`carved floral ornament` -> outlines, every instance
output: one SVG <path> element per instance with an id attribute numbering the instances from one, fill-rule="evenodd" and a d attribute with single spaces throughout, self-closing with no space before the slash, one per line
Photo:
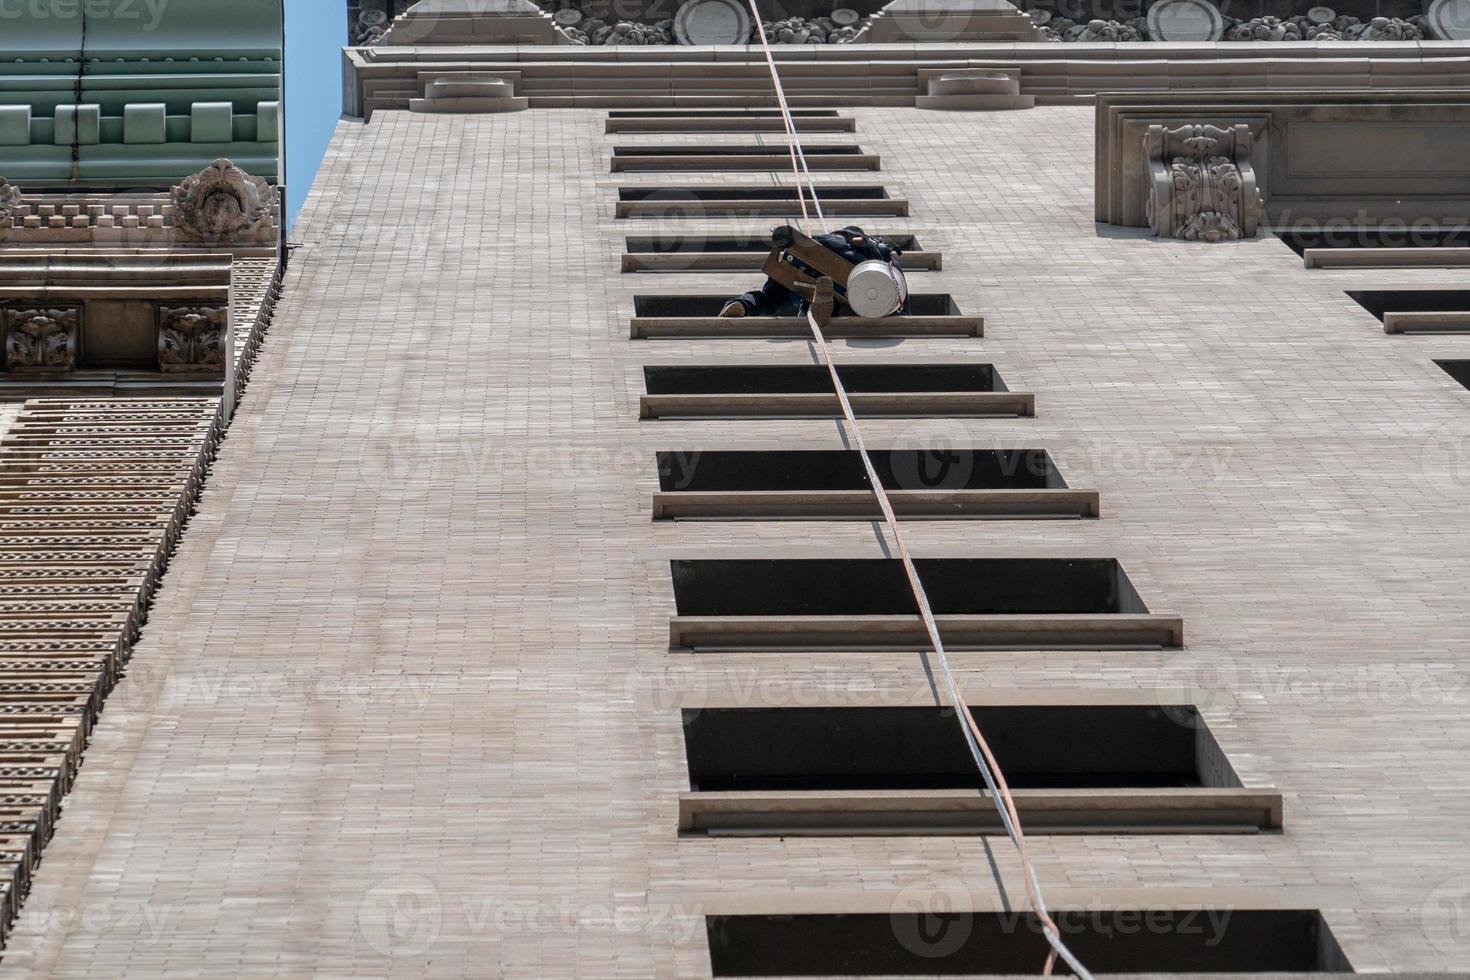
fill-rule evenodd
<path id="1" fill-rule="evenodd" d="M 1145 210 L 1155 235 L 1193 241 L 1217 242 L 1254 236 L 1263 204 L 1249 159 L 1253 138 L 1246 124 L 1224 129 L 1210 125 L 1187 125 L 1172 129 L 1157 125 L 1150 126 L 1143 140 L 1150 167 L 1151 187 Z"/>
<path id="2" fill-rule="evenodd" d="M 158 313 L 158 355 L 160 368 L 164 371 L 221 371 L 225 364 L 225 347 L 228 319 L 228 308 L 211 306 L 160 306 Z"/>
<path id="3" fill-rule="evenodd" d="M 28 369 L 71 370 L 76 362 L 81 312 L 79 308 L 38 308 L 13 308 L 0 311 L 5 327 L 5 362 L 8 370 Z"/>
<path id="4" fill-rule="evenodd" d="M 213 244 L 270 240 L 273 192 L 266 180 L 248 174 L 228 159 L 219 159 L 203 170 L 186 178 L 172 189 L 175 229 L 185 237 Z"/>
<path id="5" fill-rule="evenodd" d="M 21 195 L 19 188 L 7 181 L 4 177 L 0 175 L 0 230 L 8 223 L 13 213 L 20 203 Z"/>

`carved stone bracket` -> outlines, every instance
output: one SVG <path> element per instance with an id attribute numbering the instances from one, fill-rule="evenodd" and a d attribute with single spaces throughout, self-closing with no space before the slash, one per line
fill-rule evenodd
<path id="1" fill-rule="evenodd" d="M 213 244 L 239 242 L 261 242 L 269 239 L 271 231 L 272 190 L 264 179 L 249 175 L 228 159 L 219 159 L 203 170 L 185 179 L 172 189 L 175 228 L 184 237 Z"/>
<path id="2" fill-rule="evenodd" d="M 158 357 L 160 370 L 166 372 L 218 372 L 224 370 L 226 354 L 225 349 L 228 318 L 228 308 L 208 306 L 160 306 L 158 312 Z"/>
<path id="3" fill-rule="evenodd" d="M 1263 204 L 1250 161 L 1252 135 L 1248 125 L 1241 124 L 1225 129 L 1210 125 L 1187 125 L 1171 129 L 1161 125 L 1150 126 L 1144 138 L 1144 150 L 1150 166 L 1151 189 L 1146 208 L 1148 220 L 1156 236 L 1195 241 L 1217 242 L 1255 236 Z"/>
<path id="4" fill-rule="evenodd" d="M 72 370 L 76 365 L 81 316 L 80 308 L 43 308 L 7 308 L 2 311 L 5 331 L 5 361 L 8 370 Z"/>
<path id="5" fill-rule="evenodd" d="M 0 232 L 3 232 L 16 208 L 20 204 L 21 196 L 19 188 L 0 177 Z"/>

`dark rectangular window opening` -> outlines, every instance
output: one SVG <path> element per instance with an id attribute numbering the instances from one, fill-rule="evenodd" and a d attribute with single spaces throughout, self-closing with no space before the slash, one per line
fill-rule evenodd
<path id="1" fill-rule="evenodd" d="M 656 455 L 661 490 L 667 492 L 830 491 L 865 489 L 871 487 L 859 452 L 836 450 L 832 451 L 737 451 L 661 452 Z M 1045 450 L 908 449 L 869 451 L 883 488 L 893 491 L 915 490 L 1066 489 L 1066 484 Z"/>
<path id="2" fill-rule="evenodd" d="M 1436 360 L 1435 363 L 1460 384 L 1470 390 L 1470 360 Z"/>
<path id="3" fill-rule="evenodd" d="M 733 187 L 714 185 L 680 185 L 651 187 L 622 187 L 618 188 L 619 202 L 655 201 L 667 204 L 672 209 L 683 203 L 699 201 L 797 201 L 796 191 L 791 188 L 771 186 L 758 187 L 746 186 Z M 823 200 L 841 201 L 854 200 L 890 200 L 886 188 L 880 185 L 851 185 L 847 186 L 819 186 L 819 194 Z"/>
<path id="4" fill-rule="evenodd" d="M 1470 247 L 1470 226 L 1452 228 L 1418 228 L 1414 227 L 1351 229 L 1331 229 L 1307 231 L 1282 231 L 1277 236 L 1300 256 L 1308 249 L 1403 248 Z"/>
<path id="5" fill-rule="evenodd" d="M 685 235 L 627 236 L 625 240 L 625 250 L 630 253 L 681 254 L 735 253 L 766 254 L 774 247 L 768 232 L 760 231 L 741 236 L 730 234 L 711 236 L 693 234 Z M 903 233 L 879 233 L 878 237 L 905 252 L 922 251 L 915 235 Z"/>
<path id="6" fill-rule="evenodd" d="M 1386 313 L 1451 312 L 1470 311 L 1470 290 L 1420 289 L 1403 290 L 1379 290 L 1347 291 L 1350 297 L 1381 321 Z"/>
<path id="7" fill-rule="evenodd" d="M 675 156 L 688 157 L 756 156 L 784 156 L 788 151 L 783 147 L 772 145 L 723 145 L 719 146 L 680 144 L 641 146 L 614 146 L 613 158 L 629 158 Z M 803 154 L 807 157 L 816 157 L 840 155 L 858 155 L 864 152 L 857 144 L 814 144 L 803 146 Z"/>
<path id="8" fill-rule="evenodd" d="M 923 911 L 899 907 L 885 914 L 707 915 L 706 919 L 712 971 L 715 977 L 1036 975 L 1050 948 L 1033 915 L 1007 912 Z M 1068 947 L 1089 970 L 1099 973 L 1188 973 L 1353 972 L 1319 910 L 1228 908 L 1193 910 L 1132 908 L 1108 910 L 1054 910 L 1053 917 Z M 1057 963 L 1058 973 L 1070 973 L 1064 962 Z"/>
<path id="9" fill-rule="evenodd" d="M 752 394 L 832 394 L 832 382 L 827 368 L 819 365 L 774 365 L 770 366 L 648 366 L 644 368 L 646 392 L 652 395 Z M 969 364 L 932 364 L 838 365 L 838 375 L 850 393 L 1004 392 L 1008 390 L 993 365 L 986 363 Z"/>
<path id="10" fill-rule="evenodd" d="M 917 607 L 899 559 L 702 559 L 670 561 L 678 615 L 695 617 L 778 616 L 856 616 L 917 615 Z M 935 615 L 1058 614 L 1145 614 L 1149 612 L 1116 559 L 983 558 L 979 559 L 916 559 L 915 564 Z"/>
<path id="11" fill-rule="evenodd" d="M 943 706 L 905 707 L 720 708 L 684 709 L 682 724 L 692 792 L 978 790 L 984 786 L 953 710 Z M 975 706 L 971 709 L 1012 789 L 1239 788 L 1240 780 L 1192 705 L 1062 706 Z"/>
<path id="12" fill-rule="evenodd" d="M 729 299 L 729 295 L 704 294 L 700 295 L 685 294 L 681 295 L 634 295 L 634 315 L 638 317 L 655 318 L 715 317 Z M 917 293 L 910 296 L 912 316 L 963 316 L 962 312 L 949 293 Z"/>

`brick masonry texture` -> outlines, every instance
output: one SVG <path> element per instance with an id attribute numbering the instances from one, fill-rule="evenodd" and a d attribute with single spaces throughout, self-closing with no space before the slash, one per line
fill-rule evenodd
<path id="1" fill-rule="evenodd" d="M 657 449 L 840 448 L 834 421 L 638 422 L 643 363 L 811 363 L 803 341 L 626 339 L 634 293 L 741 291 L 751 275 L 619 275 L 623 235 L 691 226 L 761 230 L 771 220 L 614 221 L 615 187 L 718 178 L 607 173 L 611 145 L 703 138 L 605 136 L 599 111 L 535 111 L 502 117 L 378 115 L 371 125 L 341 123 L 299 228 L 284 295 L 247 393 L 122 684 L 112 698 L 5 959 L 18 975 L 700 976 L 710 972 L 699 912 L 711 895 L 825 897 L 963 885 L 985 900 L 1022 893 L 1006 842 L 979 838 L 678 840 L 676 798 L 686 788 L 679 704 L 923 703 L 930 694 L 916 653 L 669 654 L 669 557 L 881 557 L 881 533 L 868 522 L 650 523 Z M 1037 392 L 1037 419 L 869 420 L 873 447 L 955 442 L 1048 449 L 1070 484 L 1103 491 L 1101 521 L 915 522 L 907 531 L 917 556 L 1117 556 L 1151 609 L 1186 617 L 1186 651 L 1006 651 L 953 655 L 971 695 L 1135 696 L 1173 701 L 1188 687 L 1245 783 L 1284 791 L 1284 835 L 1047 837 L 1030 845 L 1054 901 L 1132 889 L 1265 889 L 1318 907 L 1358 970 L 1470 969 L 1458 904 L 1470 891 L 1466 557 L 1470 398 L 1431 358 L 1470 355 L 1467 337 L 1388 337 L 1345 288 L 1462 283 L 1463 273 L 1310 271 L 1276 238 L 1216 245 L 1164 242 L 1092 223 L 1092 109 L 1059 107 L 989 115 L 858 109 L 856 141 L 883 158 L 882 173 L 820 177 L 880 182 L 913 202 L 913 217 L 867 224 L 912 232 L 945 255 L 944 272 L 914 274 L 915 291 L 952 293 L 963 310 L 987 317 L 986 338 L 836 343 L 843 361 L 991 360 L 1011 386 Z M 408 894 L 419 904 L 392 921 L 392 898 Z"/>

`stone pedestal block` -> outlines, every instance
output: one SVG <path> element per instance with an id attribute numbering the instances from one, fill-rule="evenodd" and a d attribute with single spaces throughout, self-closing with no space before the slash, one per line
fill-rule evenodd
<path id="1" fill-rule="evenodd" d="M 528 99 L 515 97 L 513 86 L 509 81 L 498 79 L 441 79 L 428 82 L 425 98 L 410 100 L 410 111 L 424 113 L 491 113 L 521 111 L 528 107 Z"/>
<path id="2" fill-rule="evenodd" d="M 1035 106 L 1035 96 L 1020 95 L 1019 75 L 1003 69 L 967 69 L 928 75 L 927 80 L 927 94 L 917 97 L 916 106 L 921 109 L 974 111 L 1026 109 Z"/>

